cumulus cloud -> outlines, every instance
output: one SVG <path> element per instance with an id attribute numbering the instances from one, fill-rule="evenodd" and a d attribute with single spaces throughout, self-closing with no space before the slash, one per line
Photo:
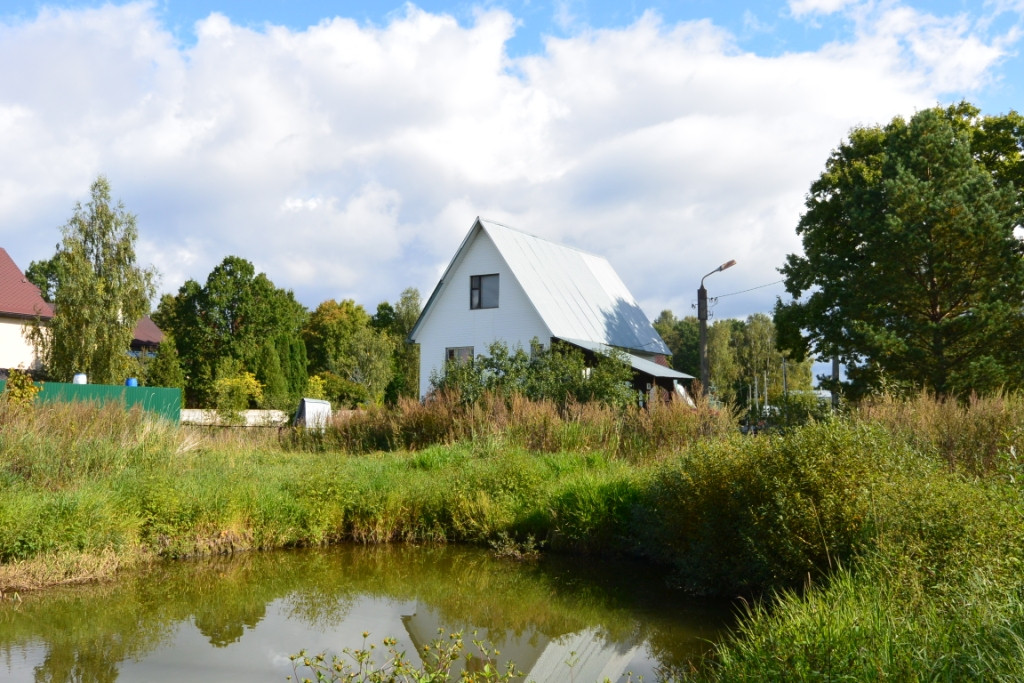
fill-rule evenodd
<path id="1" fill-rule="evenodd" d="M 174 292 L 187 277 L 202 280 L 226 255 L 244 256 L 311 308 L 326 298 L 353 297 L 369 309 L 414 285 L 427 296 L 477 214 L 532 232 L 607 256 L 653 318 L 663 307 L 687 315 L 701 275 L 731 257 L 740 265 L 712 281 L 712 296 L 773 282 L 786 253 L 800 249 L 794 230 L 805 193 L 830 152 L 854 125 L 880 123 L 948 98 L 959 98 L 990 81 L 1018 38 L 1014 30 L 983 31 L 979 18 L 934 16 L 894 3 L 793 0 L 788 6 L 794 17 L 843 12 L 856 29 L 849 37 L 809 50 L 764 57 L 745 50 L 734 35 L 708 20 L 667 23 L 650 11 L 626 28 L 580 30 L 566 37 L 546 39 L 544 52 L 510 59 L 506 49 L 518 19 L 504 10 L 478 10 L 469 24 L 408 5 L 380 26 L 332 17 L 304 30 L 241 26 L 215 12 L 195 24 L 195 43 L 180 45 L 147 2 L 80 10 L 50 10 L 0 27 L 0 62 L 20 65 L 0 72 L 0 239 L 20 265 L 51 255 L 58 231 L 97 173 L 109 175 L 114 192 L 139 219 L 141 257 L 161 269 L 163 290 Z M 719 315 L 741 315 L 769 309 L 781 286 L 720 301 Z M 571 2 L 557 3 L 567 26 L 579 23 Z"/>

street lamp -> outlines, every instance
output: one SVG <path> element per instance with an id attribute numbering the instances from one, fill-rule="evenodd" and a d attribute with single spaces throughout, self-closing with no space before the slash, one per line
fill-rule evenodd
<path id="1" fill-rule="evenodd" d="M 711 275 L 729 268 L 737 263 L 734 259 L 721 265 L 702 277 L 698 294 L 699 345 L 701 382 L 701 388 L 704 395 L 708 395 L 709 379 L 709 365 L 707 351 L 707 291 L 704 286 L 704 280 Z"/>

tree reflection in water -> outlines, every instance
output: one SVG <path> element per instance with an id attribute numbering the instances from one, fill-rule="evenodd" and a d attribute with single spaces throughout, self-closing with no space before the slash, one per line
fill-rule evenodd
<path id="1" fill-rule="evenodd" d="M 411 605 L 395 628 L 409 633 L 377 633 L 416 639 L 408 625 L 421 621 L 419 629 L 480 630 L 493 643 L 526 661 L 553 657 L 551 643 L 570 642 L 582 635 L 628 653 L 643 643 L 659 663 L 678 666 L 698 656 L 729 622 L 729 606 L 693 604 L 666 588 L 662 575 L 636 563 L 601 563 L 570 558 L 547 558 L 533 565 L 494 559 L 483 550 L 458 547 L 346 546 L 328 549 L 258 553 L 163 563 L 110 584 L 56 589 L 24 597 L 23 603 L 0 602 L 0 679 L 8 678 L 28 649 L 34 650 L 32 667 L 36 682 L 105 682 L 117 680 L 125 662 L 144 660 L 191 622 L 211 647 L 223 649 L 240 642 L 267 618 L 268 605 L 275 602 L 288 621 L 314 633 L 329 633 L 341 627 L 355 602 L 376 599 Z M 353 629 L 364 630 L 369 626 L 355 623 Z"/>

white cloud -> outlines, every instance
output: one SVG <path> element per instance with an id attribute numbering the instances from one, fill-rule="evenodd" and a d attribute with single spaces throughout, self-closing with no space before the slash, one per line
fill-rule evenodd
<path id="1" fill-rule="evenodd" d="M 108 174 L 116 194 L 139 218 L 141 257 L 163 271 L 163 289 L 173 292 L 189 276 L 201 281 L 228 254 L 245 257 L 312 308 L 326 298 L 354 297 L 370 310 L 412 284 L 427 295 L 477 214 L 541 235 L 567 241 L 608 257 L 653 317 L 664 306 L 686 315 L 701 275 L 731 257 L 740 265 L 708 282 L 714 295 L 774 281 L 785 254 L 800 249 L 794 231 L 805 193 L 832 149 L 853 125 L 881 123 L 987 83 L 1017 35 L 989 36 L 967 17 L 938 18 L 891 3 L 864 4 L 791 2 L 792 14 L 849 11 L 857 32 L 817 50 L 764 58 L 741 50 L 733 36 L 708 20 L 666 25 L 651 12 L 629 27 L 547 39 L 545 53 L 512 60 L 505 51 L 517 20 L 503 10 L 478 11 L 471 26 L 409 6 L 378 27 L 338 17 L 302 31 L 245 28 L 216 13 L 197 23 L 195 45 L 179 47 L 146 2 L 81 11 L 45 11 L 34 19 L 0 27 L 0 62 L 23 66 L 0 72 L 0 239 L 20 264 L 51 255 L 61 226 L 98 172 Z M 768 308 L 781 287 L 721 301 L 721 315 L 744 315 Z"/>
<path id="2" fill-rule="evenodd" d="M 789 0 L 789 8 L 791 13 L 797 18 L 810 14 L 833 14 L 841 11 L 848 6 L 854 4 L 858 0 Z"/>

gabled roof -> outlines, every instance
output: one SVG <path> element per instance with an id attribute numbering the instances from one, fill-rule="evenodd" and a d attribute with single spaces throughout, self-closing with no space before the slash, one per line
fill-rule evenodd
<path id="1" fill-rule="evenodd" d="M 38 317 L 44 320 L 52 319 L 53 313 L 52 306 L 43 300 L 37 287 L 26 279 L 23 273 L 14 262 L 4 248 L 0 247 L 0 315 L 8 317 L 14 317 L 30 319 Z"/>
<path id="2" fill-rule="evenodd" d="M 669 350 L 607 259 L 516 230 L 495 222 L 478 218 L 455 255 L 427 303 L 409 338 L 414 338 L 419 327 L 428 316 L 432 305 L 470 244 L 480 233 L 487 233 L 537 312 L 554 337 L 588 341 L 646 353 L 669 354 Z"/>
<path id="3" fill-rule="evenodd" d="M 131 348 L 144 347 L 156 347 L 164 340 L 164 334 L 152 320 L 150 316 L 146 315 L 139 320 L 133 332 L 133 339 L 131 343 Z"/>

